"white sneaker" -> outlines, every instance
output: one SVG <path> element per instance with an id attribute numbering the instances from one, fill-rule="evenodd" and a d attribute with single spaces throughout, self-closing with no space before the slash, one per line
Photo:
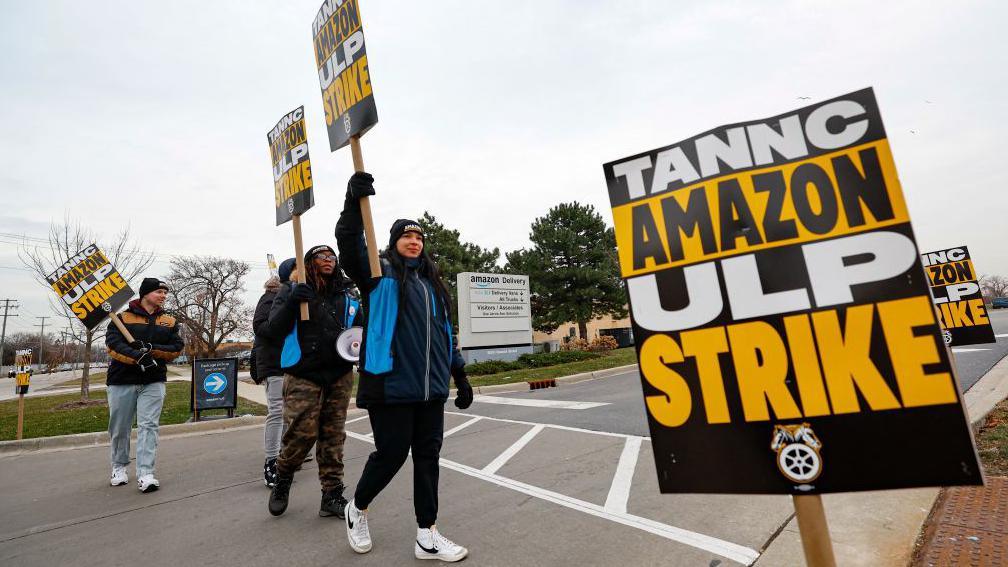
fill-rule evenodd
<path id="1" fill-rule="evenodd" d="M 127 484 L 129 480 L 126 468 L 119 466 L 113 466 L 110 481 L 110 486 L 118 486 Z"/>
<path id="2" fill-rule="evenodd" d="M 468 551 L 465 547 L 459 546 L 439 533 L 434 525 L 428 529 L 418 528 L 415 549 L 415 557 L 419 559 L 436 559 L 448 562 L 455 562 L 464 559 L 467 555 Z"/>
<path id="3" fill-rule="evenodd" d="M 352 499 L 345 507 L 345 521 L 348 540 L 351 547 L 354 551 L 361 554 L 369 552 L 373 548 L 367 521 L 367 512 L 357 509 Z"/>
<path id="4" fill-rule="evenodd" d="M 137 485 L 139 490 L 144 493 L 152 492 L 158 490 L 159 486 L 159 481 L 151 474 L 147 474 L 138 478 Z"/>

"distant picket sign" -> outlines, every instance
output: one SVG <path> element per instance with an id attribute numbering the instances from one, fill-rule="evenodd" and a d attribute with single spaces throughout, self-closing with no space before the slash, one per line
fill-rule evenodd
<path id="1" fill-rule="evenodd" d="M 668 493 L 779 493 L 796 495 L 920 486 L 980 484 L 982 475 L 950 361 L 935 316 L 901 188 L 873 91 L 865 89 L 767 119 L 723 126 L 677 143 L 604 164 L 621 269 L 627 288 L 660 489 Z"/>
<path id="2" fill-rule="evenodd" d="M 275 192 L 276 223 L 277 227 L 289 221 L 296 215 L 300 215 L 314 206 L 313 180 L 309 155 L 303 105 L 285 115 L 267 134 L 270 150 Z"/>
<path id="3" fill-rule="evenodd" d="M 117 311 L 128 303 L 134 292 L 105 255 L 96 245 L 92 244 L 75 254 L 47 277 L 48 283 L 68 308 L 89 330 L 94 328 L 112 313 Z"/>
<path id="4" fill-rule="evenodd" d="M 939 318 L 946 344 L 953 346 L 990 343 L 996 342 L 994 330 L 989 320 L 974 266 L 966 245 L 953 248 L 923 253 L 921 256 L 929 282 L 934 303 L 939 312 Z"/>
<path id="5" fill-rule="evenodd" d="M 327 0 L 322 5 L 313 21 L 313 42 L 331 151 L 335 151 L 347 145 L 352 136 L 361 136 L 378 122 L 377 111 L 373 95 L 367 56 L 359 9 L 358 0 Z"/>

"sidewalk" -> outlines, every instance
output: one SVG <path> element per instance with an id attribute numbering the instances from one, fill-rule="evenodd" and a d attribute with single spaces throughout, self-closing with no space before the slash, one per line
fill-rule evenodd
<path id="1" fill-rule="evenodd" d="M 905 567 L 910 564 L 917 539 L 940 492 L 940 487 L 825 495 L 823 500 L 837 564 L 843 566 L 852 565 Z M 999 362 L 964 395 L 964 401 L 971 424 L 975 427 L 993 407 L 1008 396 L 1008 356 Z M 777 567 L 783 565 L 806 565 L 796 520 L 792 518 L 781 533 L 772 541 L 754 564 L 758 567 Z M 959 565 L 959 563 L 938 563 L 935 565 Z M 971 541 L 962 541 L 959 545 L 968 545 Z M 1008 492 L 1002 490 L 1003 497 L 1008 498 Z"/>

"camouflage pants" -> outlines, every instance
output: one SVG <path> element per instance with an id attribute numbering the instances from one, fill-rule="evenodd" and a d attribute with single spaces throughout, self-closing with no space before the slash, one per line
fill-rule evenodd
<path id="1" fill-rule="evenodd" d="M 343 450 L 346 437 L 344 429 L 352 386 L 352 372 L 348 372 L 328 386 L 321 386 L 309 380 L 286 374 L 284 384 L 284 420 L 288 425 L 282 440 L 282 447 L 277 462 L 278 473 L 282 476 L 292 476 L 294 471 L 300 466 L 311 447 L 315 443 L 319 479 L 323 492 L 343 486 Z"/>

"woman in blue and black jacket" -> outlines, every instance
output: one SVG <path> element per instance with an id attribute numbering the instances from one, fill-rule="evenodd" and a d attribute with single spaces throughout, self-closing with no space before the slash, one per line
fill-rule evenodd
<path id="1" fill-rule="evenodd" d="M 357 406 L 368 409 L 376 450 L 370 455 L 346 513 L 347 531 L 351 547 L 360 554 L 372 549 L 366 514 L 370 503 L 394 477 L 412 449 L 414 468 L 414 505 L 418 526 L 414 549 L 416 557 L 458 561 L 466 556 L 467 550 L 444 537 L 435 528 L 438 505 L 438 464 L 444 429 L 444 405 L 449 395 L 449 376 L 454 377 L 458 393 L 454 404 L 462 410 L 472 403 L 472 389 L 464 372 L 464 363 L 453 343 L 449 312 L 450 296 L 424 244 L 423 230 L 415 220 L 399 219 L 393 224 L 387 249 L 381 255 L 382 276 L 371 277 L 359 203 L 360 198 L 374 194 L 372 175 L 360 172 L 351 177 L 343 212 L 335 229 L 341 266 L 362 292 L 364 337 L 360 355 Z"/>

